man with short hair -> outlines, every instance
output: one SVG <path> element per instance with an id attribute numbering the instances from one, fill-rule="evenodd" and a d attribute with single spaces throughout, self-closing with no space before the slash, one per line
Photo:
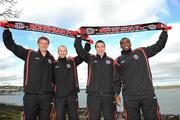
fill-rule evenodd
<path id="1" fill-rule="evenodd" d="M 51 112 L 53 97 L 54 86 L 53 79 L 53 66 L 52 64 L 54 60 L 54 57 L 48 52 L 49 40 L 48 38 L 43 36 L 39 38 L 37 43 L 39 48 L 38 51 L 30 50 L 32 49 L 27 49 L 15 43 L 12 37 L 12 34 L 8 28 L 3 28 L 5 29 L 3 33 L 3 41 L 7 49 L 8 49 L 14 53 L 14 54 L 25 62 L 24 69 L 24 95 L 23 99 L 24 115 L 24 120 L 36 120 L 37 115 L 38 116 L 38 120 L 50 120 Z"/>
<path id="2" fill-rule="evenodd" d="M 76 37 L 75 43 L 74 45 L 78 54 L 88 65 L 88 78 L 86 87 L 87 99 L 87 100 L 88 120 L 100 120 L 101 118 L 101 112 L 103 112 L 104 118 L 106 120 L 112 120 L 116 119 L 115 104 L 114 94 L 118 94 L 113 89 L 113 81 L 114 69 L 115 65 L 114 60 L 106 55 L 105 50 L 105 44 L 102 40 L 98 40 L 95 45 L 95 48 L 97 52 L 97 54 L 95 55 L 90 54 L 84 50 L 83 49 L 81 43 L 82 36 L 78 35 Z"/>
<path id="3" fill-rule="evenodd" d="M 120 46 L 122 49 L 121 54 L 116 60 L 120 67 L 119 68 L 119 74 L 122 81 L 122 84 L 118 87 L 123 89 L 122 90 L 123 100 L 125 113 L 126 120 L 140 120 L 141 118 L 141 111 L 144 118 L 144 120 L 160 120 L 159 106 L 158 104 L 156 95 L 155 95 L 153 86 L 152 82 L 152 78 L 148 60 L 148 58 L 152 57 L 158 53 L 164 48 L 167 41 L 167 30 L 163 30 L 157 42 L 151 46 L 138 48 L 134 50 L 131 49 L 131 43 L 130 39 L 126 38 L 122 38 L 120 41 Z"/>
<path id="4" fill-rule="evenodd" d="M 62 45 L 58 47 L 58 54 L 59 56 L 57 60 L 53 63 L 54 65 L 54 70 L 55 88 L 55 98 L 54 103 L 55 113 L 54 118 L 55 116 L 55 120 L 65 120 L 66 118 L 66 112 L 67 112 L 69 120 L 77 120 L 79 119 L 78 114 L 78 107 L 79 109 L 78 101 L 78 97 L 79 87 L 77 71 L 77 66 L 83 62 L 83 61 L 79 56 L 73 57 L 67 57 L 67 55 L 68 51 L 66 46 Z M 89 43 L 86 43 L 85 45 L 85 49 L 88 53 L 90 49 L 90 47 Z"/>

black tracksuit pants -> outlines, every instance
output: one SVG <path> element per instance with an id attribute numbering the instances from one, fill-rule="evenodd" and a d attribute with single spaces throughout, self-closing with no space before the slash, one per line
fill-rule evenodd
<path id="1" fill-rule="evenodd" d="M 65 120 L 66 118 L 66 112 L 67 112 L 69 120 L 77 120 L 79 119 L 78 114 L 78 107 L 79 109 L 78 100 L 78 95 L 76 94 L 77 95 L 72 95 L 60 98 L 55 98 L 55 107 L 54 105 L 55 111 L 55 119 L 53 120 Z"/>
<path id="2" fill-rule="evenodd" d="M 45 94 L 47 93 L 39 94 L 25 93 L 24 98 L 23 96 L 24 116 L 24 120 L 36 120 L 37 116 L 38 118 L 38 120 L 50 120 L 51 116 L 53 98 L 53 94 Z"/>
<path id="3" fill-rule="evenodd" d="M 151 94 L 139 95 L 131 95 L 133 96 L 123 95 L 124 106 L 125 114 L 125 116 L 126 120 L 141 120 L 141 111 L 144 118 L 144 120 L 160 120 L 159 106 L 157 100 L 157 99 L 154 93 L 149 93 Z"/>
<path id="4" fill-rule="evenodd" d="M 88 120 L 100 120 L 101 118 L 101 112 L 103 112 L 104 118 L 104 120 L 115 120 L 116 118 L 116 105 L 114 101 L 114 96 L 112 95 L 107 96 L 97 95 L 90 95 L 90 93 L 87 97 L 87 104 L 88 116 Z"/>

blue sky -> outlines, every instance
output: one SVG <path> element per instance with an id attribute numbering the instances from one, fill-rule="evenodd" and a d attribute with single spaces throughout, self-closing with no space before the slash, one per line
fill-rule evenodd
<path id="1" fill-rule="evenodd" d="M 80 26 L 87 25 L 122 25 L 155 22 L 159 21 L 173 26 L 173 30 L 168 32 L 169 36 L 167 44 L 164 50 L 156 56 L 150 59 L 151 66 L 154 80 L 154 85 L 169 85 L 180 84 L 180 40 L 179 41 L 180 36 L 178 32 L 180 31 L 180 15 L 178 11 L 180 11 L 180 0 L 112 0 L 53 0 L 53 2 L 49 0 L 32 0 L 30 1 L 18 0 L 17 8 L 22 9 L 23 13 L 20 18 L 16 19 L 8 19 L 19 21 L 31 22 L 50 25 L 67 28 L 68 29 L 77 30 Z M 0 43 L 0 85 L 22 85 L 23 77 L 23 61 L 17 58 L 9 51 L 5 47 L 2 42 L 2 33 L 4 29 L 0 28 L 0 36 L 1 34 Z M 129 33 L 112 35 L 94 36 L 89 36 L 95 41 L 100 39 L 104 40 L 107 46 L 106 51 L 108 55 L 115 59 L 116 57 L 120 55 L 119 40 L 123 37 L 128 37 L 132 40 L 133 48 L 134 49 L 141 46 L 147 46 L 152 44 L 157 41 L 161 31 L 154 31 L 150 32 Z M 50 41 L 49 51 L 57 58 L 57 47 L 63 44 L 67 46 L 69 51 L 68 55 L 72 56 L 76 55 L 73 45 L 74 40 L 71 38 L 43 33 L 25 31 L 11 30 L 16 43 L 21 45 L 25 47 L 37 50 L 37 43 L 36 45 L 37 38 L 43 35 L 49 37 Z M 84 63 L 78 67 L 79 79 L 81 88 L 85 88 L 87 77 L 87 65 Z M 96 53 L 93 44 L 90 53 Z M 0 11 L 4 10 L 1 6 Z"/>

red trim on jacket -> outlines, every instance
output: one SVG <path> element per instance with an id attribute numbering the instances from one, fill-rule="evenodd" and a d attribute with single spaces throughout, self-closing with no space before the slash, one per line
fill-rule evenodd
<path id="1" fill-rule="evenodd" d="M 26 60 L 26 72 L 25 85 L 26 86 L 28 82 L 29 72 L 29 59 L 31 50 L 29 50 L 28 53 Z"/>

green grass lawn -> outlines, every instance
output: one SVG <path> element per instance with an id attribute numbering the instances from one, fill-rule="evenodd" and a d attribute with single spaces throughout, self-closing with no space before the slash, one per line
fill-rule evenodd
<path id="1" fill-rule="evenodd" d="M 21 106 L 17 106 L 11 105 L 0 104 L 0 120 L 20 120 L 21 116 L 22 107 Z"/>

